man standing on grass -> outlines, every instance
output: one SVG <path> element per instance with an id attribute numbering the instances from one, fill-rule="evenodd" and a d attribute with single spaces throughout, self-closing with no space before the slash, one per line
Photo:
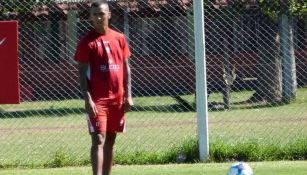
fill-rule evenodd
<path id="1" fill-rule="evenodd" d="M 123 132 L 125 128 L 125 118 L 124 113 L 128 111 L 133 104 L 131 93 L 131 86 L 130 69 L 128 63 L 128 59 L 131 54 L 124 35 L 109 28 L 109 19 L 112 17 L 107 1 L 95 1 L 91 4 L 90 11 L 90 18 L 94 28 L 84 35 L 78 44 L 74 59 L 78 62 L 79 75 L 81 90 L 83 94 L 85 102 L 85 108 L 88 118 L 88 125 L 90 134 L 92 139 L 91 156 L 93 175 L 110 175 L 113 159 L 113 148 L 117 132 Z"/>

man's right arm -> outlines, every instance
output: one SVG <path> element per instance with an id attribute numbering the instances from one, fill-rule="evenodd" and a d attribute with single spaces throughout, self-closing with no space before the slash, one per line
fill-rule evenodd
<path id="1" fill-rule="evenodd" d="M 81 92 L 84 98 L 85 102 L 85 108 L 86 112 L 90 117 L 92 116 L 96 116 L 97 112 L 96 106 L 91 97 L 91 94 L 89 92 L 87 80 L 86 73 L 87 75 L 88 64 L 86 64 L 79 62 L 78 65 L 79 79 Z"/>

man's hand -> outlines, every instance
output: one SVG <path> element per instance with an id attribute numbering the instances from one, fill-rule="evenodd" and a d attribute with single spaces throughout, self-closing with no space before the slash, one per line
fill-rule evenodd
<path id="1" fill-rule="evenodd" d="M 124 111 L 125 113 L 130 111 L 132 106 L 134 105 L 133 102 L 132 98 L 131 97 L 129 98 L 125 98 L 124 103 Z"/>
<path id="2" fill-rule="evenodd" d="M 85 110 L 89 117 L 94 117 L 96 116 L 98 112 L 96 106 L 91 97 L 91 95 L 88 90 L 88 87 L 86 73 L 88 69 L 88 64 L 80 63 L 79 61 L 78 66 L 79 78 L 81 91 L 83 95 L 85 102 Z"/>
<path id="3" fill-rule="evenodd" d="M 90 117 L 96 117 L 98 113 L 98 111 L 95 104 L 91 99 L 87 99 L 86 101 L 85 99 L 85 108 L 86 112 L 89 116 Z"/>
<path id="4" fill-rule="evenodd" d="M 125 65 L 124 71 L 126 71 L 124 79 L 124 112 L 126 112 L 130 111 L 132 106 L 133 106 L 133 102 L 131 94 L 131 72 L 128 59 L 126 59 L 125 62 L 124 67 Z"/>

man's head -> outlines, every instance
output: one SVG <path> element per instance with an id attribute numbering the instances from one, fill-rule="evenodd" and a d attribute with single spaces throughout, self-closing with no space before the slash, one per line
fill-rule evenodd
<path id="1" fill-rule="evenodd" d="M 107 29 L 109 24 L 109 20 L 111 17 L 111 13 L 109 9 L 109 5 L 108 5 L 107 1 L 103 0 L 95 0 L 95 1 L 91 3 L 90 12 L 90 19 L 92 22 L 94 27 L 97 32 L 104 33 L 106 29 Z"/>

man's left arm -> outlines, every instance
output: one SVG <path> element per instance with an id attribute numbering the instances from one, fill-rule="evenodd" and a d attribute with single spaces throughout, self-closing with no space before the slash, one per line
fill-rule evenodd
<path id="1" fill-rule="evenodd" d="M 124 106 L 125 104 L 124 108 L 125 112 L 126 112 L 130 111 L 131 107 L 132 105 L 133 107 L 133 103 L 131 89 L 131 71 L 129 63 L 129 59 L 126 59 L 124 63 L 125 68 L 124 69 L 126 72 L 123 74 L 125 75 L 124 80 L 125 80 L 124 83 Z"/>

